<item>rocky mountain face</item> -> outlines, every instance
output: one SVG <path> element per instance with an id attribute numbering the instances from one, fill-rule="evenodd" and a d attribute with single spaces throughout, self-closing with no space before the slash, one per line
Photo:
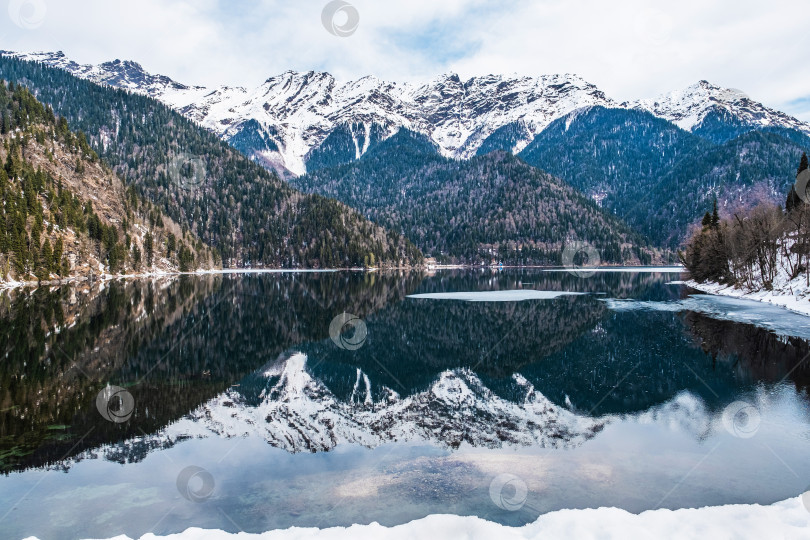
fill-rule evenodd
<path id="1" fill-rule="evenodd" d="M 9 51 L 0 51 L 1 54 L 34 61 L 65 70 L 78 77 L 89 80 L 98 84 L 104 84 L 128 90 L 153 97 L 157 97 L 170 89 L 179 90 L 188 90 L 192 88 L 178 83 L 163 75 L 153 75 L 146 72 L 141 65 L 133 61 L 114 60 L 97 65 L 82 65 L 68 58 L 61 52 L 42 52 L 27 54 L 16 53 Z"/>
<path id="2" fill-rule="evenodd" d="M 430 136 L 445 157 L 466 158 L 473 156 L 483 140 L 499 127 L 513 121 L 522 120 L 529 125 L 532 134 L 539 132 L 551 119 L 579 107 L 595 104 L 613 104 L 596 87 L 573 75 L 513 78 L 490 76 L 461 81 L 456 74 L 444 75 L 421 86 L 382 81 L 370 76 L 341 85 L 329 73 L 317 72 L 299 73 L 289 71 L 269 79 L 255 89 L 223 88 L 208 92 L 197 89 L 183 90 L 168 88 L 156 97 L 228 140 L 244 138 L 248 136 L 266 139 L 267 144 L 251 149 L 256 158 L 267 163 L 280 163 L 295 174 L 307 172 L 309 159 L 332 132 L 346 125 L 355 125 L 352 138 L 356 151 L 353 159 L 368 151 L 372 130 L 382 130 L 384 139 L 403 127 Z"/>

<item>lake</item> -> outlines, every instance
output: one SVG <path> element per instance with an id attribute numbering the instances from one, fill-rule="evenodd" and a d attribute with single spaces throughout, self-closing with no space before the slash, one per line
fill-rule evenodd
<path id="1" fill-rule="evenodd" d="M 434 513 L 473 515 L 508 525 L 523 525 L 554 509 L 614 506 L 633 512 L 737 503 L 771 503 L 804 493 L 810 483 L 810 365 L 810 319 L 762 304 L 702 295 L 676 282 L 680 274 L 655 271 L 620 271 L 581 276 L 555 269 L 485 269 L 418 273 L 335 272 L 227 274 L 99 283 L 0 293 L 0 340 L 4 356 L 0 379 L 0 525 L 4 537 L 52 539 L 174 533 L 192 526 L 254 532 L 297 526 L 323 527 L 361 523 L 401 524 Z"/>

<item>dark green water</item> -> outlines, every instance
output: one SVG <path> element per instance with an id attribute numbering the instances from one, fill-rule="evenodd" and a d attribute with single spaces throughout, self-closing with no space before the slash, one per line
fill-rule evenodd
<path id="1" fill-rule="evenodd" d="M 76 538 L 177 532 L 191 526 L 257 532 L 273 528 L 379 522 L 390 526 L 434 513 L 473 515 L 518 526 L 555 509 L 618 505 L 631 511 L 737 503 L 769 503 L 802 493 L 810 482 L 810 440 L 808 319 L 765 306 L 700 297 L 671 282 L 678 274 L 605 271 L 584 279 L 561 271 L 489 270 L 417 274 L 309 273 L 235 274 L 10 292 L 0 295 L 0 525 L 4 537 Z M 417 294 L 510 290 L 582 292 L 588 294 L 519 301 L 469 301 L 408 297 Z M 330 323 L 344 312 L 355 316 L 355 328 L 330 337 Z M 132 401 L 105 400 L 98 406 L 99 394 L 108 384 L 123 388 Z"/>

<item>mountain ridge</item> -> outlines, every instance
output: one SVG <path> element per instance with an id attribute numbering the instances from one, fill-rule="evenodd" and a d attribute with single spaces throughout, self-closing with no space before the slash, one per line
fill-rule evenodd
<path id="1" fill-rule="evenodd" d="M 599 105 L 609 108 L 645 110 L 682 128 L 699 134 L 705 122 L 724 114 L 747 128 L 786 127 L 810 135 L 810 125 L 753 100 L 740 91 L 722 88 L 703 81 L 656 98 L 619 102 L 609 97 L 597 87 L 575 74 L 561 74 L 530 76 L 483 75 L 463 80 L 455 73 L 442 74 L 422 84 L 390 82 L 371 76 L 341 83 L 328 73 L 319 71 L 299 72 L 290 70 L 268 78 L 257 87 L 223 86 L 212 88 L 185 85 L 161 75 L 152 75 L 135 62 L 118 60 L 97 65 L 81 65 L 69 59 L 62 53 L 17 53 L 0 50 L 1 54 L 32 60 L 63 69 L 79 77 L 154 97 L 229 142 L 251 140 L 258 141 L 255 145 L 241 143 L 240 150 L 253 159 L 287 177 L 307 173 L 309 157 L 335 129 L 348 124 L 360 124 L 367 133 L 375 123 L 387 139 L 402 127 L 429 135 L 445 157 L 467 159 L 473 156 L 496 130 L 515 123 L 522 125 L 508 150 L 518 153 L 555 120 L 583 107 Z"/>

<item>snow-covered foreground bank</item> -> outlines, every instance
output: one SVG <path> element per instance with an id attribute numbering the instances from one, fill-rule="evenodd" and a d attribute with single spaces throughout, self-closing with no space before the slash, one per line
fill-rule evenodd
<path id="1" fill-rule="evenodd" d="M 520 527 L 509 527 L 475 517 L 447 515 L 433 515 L 394 527 L 384 527 L 376 523 L 323 529 L 311 528 L 294 528 L 270 531 L 259 534 L 238 533 L 190 528 L 183 532 L 166 536 L 144 535 L 141 540 L 159 539 L 188 540 L 246 540 L 250 539 L 277 540 L 308 539 L 321 540 L 351 539 L 356 540 L 385 538 L 406 540 L 426 538 L 433 539 L 569 539 L 683 538 L 742 539 L 780 538 L 787 539 L 810 539 L 810 513 L 800 496 L 766 506 L 756 505 L 732 505 L 694 509 L 667 510 L 663 509 L 647 511 L 637 515 L 617 508 L 607 508 L 554 511 L 541 516 L 533 523 Z M 122 535 L 115 540 L 124 540 L 130 538 Z"/>

